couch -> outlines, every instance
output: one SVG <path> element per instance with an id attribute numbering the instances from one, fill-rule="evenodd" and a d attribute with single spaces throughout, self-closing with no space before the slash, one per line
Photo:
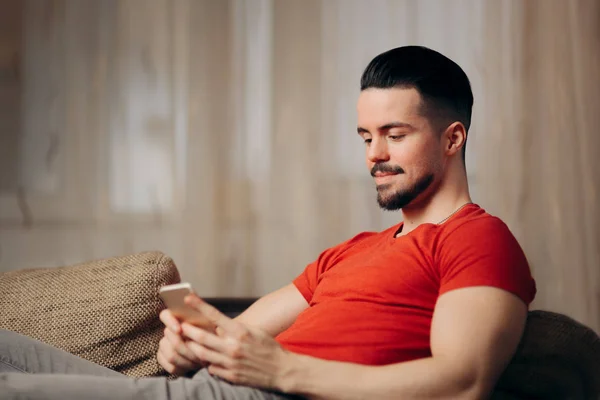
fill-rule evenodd
<path id="1" fill-rule="evenodd" d="M 180 276 L 172 259 L 159 252 L 146 252 L 138 254 L 93 261 L 65 267 L 29 269 L 0 273 L 0 329 L 8 329 L 24 334 L 133 377 L 154 376 L 168 376 L 157 362 L 155 356 L 164 329 L 157 316 L 164 306 L 157 295 L 159 286 L 180 282 Z M 600 338 L 593 330 L 564 315 L 546 311 L 529 311 L 525 332 L 515 355 L 499 381 L 493 399 L 600 399 Z M 256 299 L 250 298 L 206 298 L 207 301 L 232 317 L 239 314 Z"/>

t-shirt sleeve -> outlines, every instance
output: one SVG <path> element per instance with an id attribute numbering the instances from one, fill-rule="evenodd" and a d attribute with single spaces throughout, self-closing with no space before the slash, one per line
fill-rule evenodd
<path id="1" fill-rule="evenodd" d="M 475 286 L 490 286 L 499 288 L 515 294 L 527 304 L 532 302 L 536 293 L 536 286 L 525 255 L 519 244 L 506 225 L 500 219 L 493 217 L 486 217 L 472 220 L 461 225 L 454 230 L 441 242 L 439 255 L 440 277 L 440 295 L 454 289 Z"/>
<path id="2" fill-rule="evenodd" d="M 363 232 L 353 238 L 328 249 L 322 252 L 316 260 L 308 265 L 302 273 L 293 280 L 293 283 L 309 304 L 319 281 L 320 276 L 326 271 L 334 266 L 340 255 L 352 247 L 366 237 L 373 235 L 373 232 Z"/>
<path id="3" fill-rule="evenodd" d="M 320 255 L 319 259 L 316 260 L 308 265 L 302 273 L 293 280 L 293 283 L 300 292 L 307 302 L 310 303 L 318 280 L 318 276 L 322 273 L 323 268 L 323 264 L 319 261 L 325 252 Z"/>

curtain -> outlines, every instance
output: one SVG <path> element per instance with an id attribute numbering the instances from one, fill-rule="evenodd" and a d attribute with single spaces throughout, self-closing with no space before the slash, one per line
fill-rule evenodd
<path id="1" fill-rule="evenodd" d="M 23 226 L 15 192 L 0 192 L 0 224 L 1 270 L 34 265 L 51 265 L 150 249 L 160 249 L 174 258 L 183 276 L 204 296 L 258 296 L 286 285 L 326 248 L 366 230 L 381 230 L 400 221 L 400 214 L 378 210 L 373 182 L 365 166 L 363 145 L 356 134 L 355 106 L 361 72 L 372 57 L 390 48 L 410 44 L 426 45 L 454 59 L 470 77 L 475 97 L 474 116 L 467 147 L 467 169 L 474 201 L 506 222 L 526 252 L 539 287 L 534 307 L 564 312 L 600 330 L 600 217 L 599 212 L 600 164 L 594 155 L 600 150 L 599 120 L 600 92 L 600 4 L 593 0 L 476 1 L 244 0 L 104 0 L 45 0 L 46 12 L 40 12 L 36 0 L 28 0 L 24 7 L 23 71 L 33 71 L 30 84 L 45 76 L 49 79 L 23 103 L 22 113 L 30 122 L 22 136 L 22 155 L 14 171 L 25 171 L 24 191 L 31 208 L 30 224 Z M 52 142 L 42 122 L 49 121 L 60 139 L 51 181 L 40 157 Z M 50 190 L 64 206 L 48 208 L 36 192 L 39 188 Z M 48 101 L 45 87 L 58 91 L 51 108 L 40 106 Z M 47 46 L 50 39 L 53 57 L 46 57 Z M 62 45 L 57 37 L 71 38 Z"/>

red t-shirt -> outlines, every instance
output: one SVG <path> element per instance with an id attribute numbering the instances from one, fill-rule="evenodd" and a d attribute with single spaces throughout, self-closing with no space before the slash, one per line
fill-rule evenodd
<path id="1" fill-rule="evenodd" d="M 330 360 L 345 361 L 369 365 L 383 365 L 431 356 L 430 347 L 430 328 L 435 305 L 439 295 L 454 289 L 472 286 L 492 286 L 514 293 L 528 305 L 535 296 L 536 288 L 524 253 L 506 225 L 499 219 L 488 214 L 479 206 L 472 204 L 466 206 L 441 225 L 423 224 L 404 236 L 394 237 L 402 223 L 379 233 L 362 233 L 348 241 L 325 251 L 294 280 L 295 285 L 309 303 L 309 307 L 301 313 L 291 327 L 277 336 L 278 343 L 290 351 Z"/>

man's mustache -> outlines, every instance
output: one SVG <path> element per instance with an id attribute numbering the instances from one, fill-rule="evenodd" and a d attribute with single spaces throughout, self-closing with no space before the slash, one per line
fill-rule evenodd
<path id="1" fill-rule="evenodd" d="M 404 171 L 400 166 L 393 166 L 388 164 L 382 163 L 378 164 L 375 164 L 371 170 L 371 176 L 374 177 L 376 172 L 391 173 L 401 174 L 405 172 Z"/>

